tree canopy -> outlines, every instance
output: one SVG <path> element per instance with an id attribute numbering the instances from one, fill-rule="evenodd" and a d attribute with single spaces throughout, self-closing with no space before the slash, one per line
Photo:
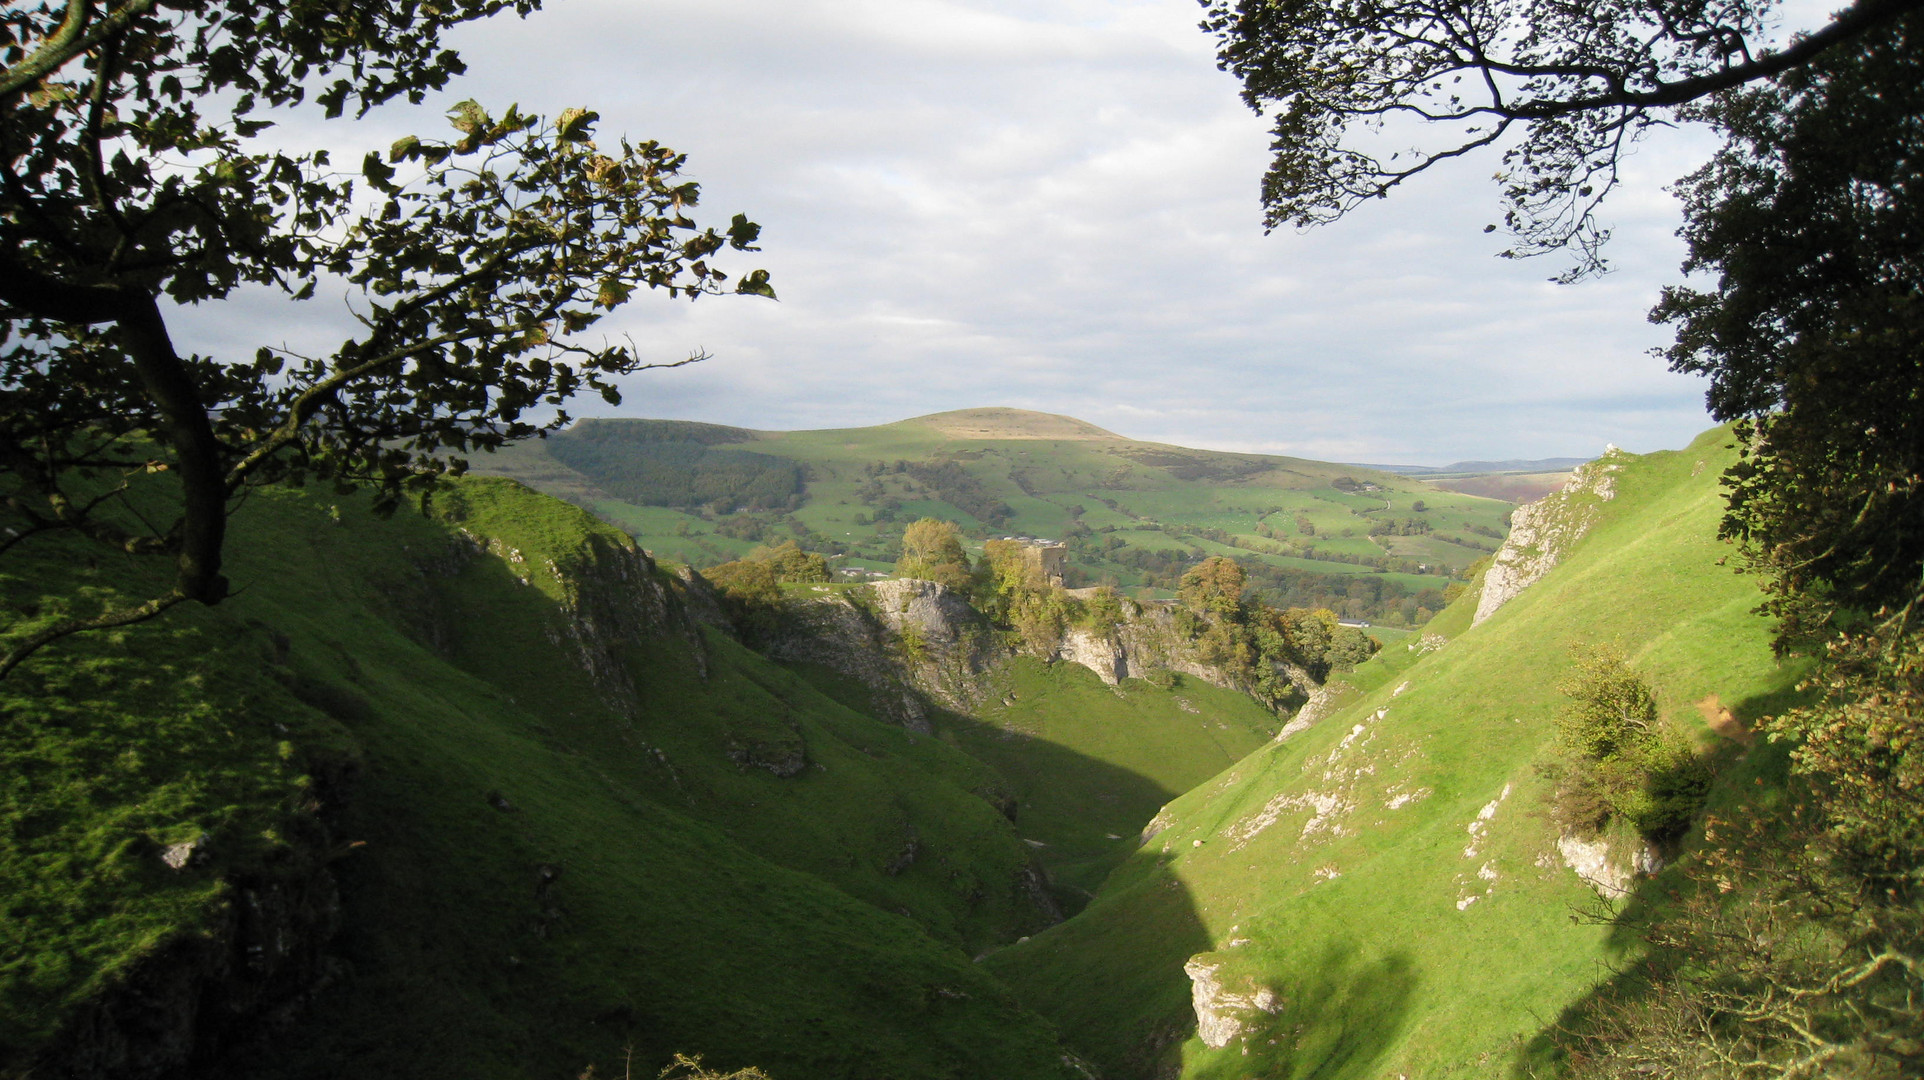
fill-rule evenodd
<path id="1" fill-rule="evenodd" d="M 566 424 L 565 402 L 584 390 L 618 402 L 615 378 L 653 366 L 635 346 L 588 335 L 597 320 L 644 288 L 687 299 L 725 291 L 732 279 L 709 261 L 725 248 L 753 251 L 759 228 L 742 215 L 718 230 L 690 219 L 700 188 L 680 175 L 684 156 L 653 142 L 598 144 L 595 113 L 574 107 L 549 118 L 464 101 L 451 111 L 452 139 L 407 138 L 341 172 L 324 149 L 263 149 L 273 114 L 311 98 L 329 118 L 403 98 L 418 102 L 464 69 L 440 35 L 460 22 L 509 10 L 528 14 L 535 0 L 400 0 L 354 5 L 274 4 L 256 0 L 44 0 L 0 11 L 0 375 L 0 475 L 9 527 L 0 552 L 49 532 L 79 533 L 125 551 L 171 556 L 176 570 L 170 591 L 131 610 L 54 618 L 10 634 L 0 675 L 45 641 L 82 629 L 139 620 L 184 600 L 218 603 L 230 589 L 220 567 L 226 513 L 249 486 L 282 480 L 370 484 L 384 507 L 464 466 L 461 456 Z M 337 347 L 307 356 L 266 341 L 248 356 L 201 356 L 169 331 L 174 307 L 228 300 L 244 289 L 268 290 L 292 301 L 347 297 L 357 326 Z M 132 512 L 126 496 L 137 479 L 174 482 L 178 510 L 159 522 Z M 733 291 L 773 296 L 764 271 L 736 279 Z"/>
<path id="2" fill-rule="evenodd" d="M 1596 209 L 1618 182 L 1621 155 L 1645 131 L 1674 121 L 1679 107 L 1725 90 L 1783 74 L 1920 5 L 1920 0 L 1858 0 L 1825 25 L 1778 50 L 1766 47 L 1768 0 L 1708 4 L 1691 0 L 1608 0 L 1579 4 L 1545 0 L 1500 4 L 1471 0 L 1203 0 L 1205 29 L 1219 38 L 1219 64 L 1242 80 L 1250 107 L 1273 112 L 1273 160 L 1261 188 L 1268 227 L 1329 223 L 1444 161 L 1494 147 L 1503 157 L 1499 179 L 1515 256 L 1571 249 L 1578 257 L 1570 277 L 1602 268 L 1607 229 L 1597 222 Z"/>
<path id="3" fill-rule="evenodd" d="M 935 581 L 949 588 L 966 592 L 973 584 L 970 560 L 962 544 L 961 533 L 953 523 L 937 519 L 924 518 L 911 523 L 904 531 L 901 555 L 896 565 L 896 572 L 905 577 Z"/>
<path id="4" fill-rule="evenodd" d="M 1796 614 L 1782 602 L 1793 595 L 1866 614 L 1907 610 L 1917 603 L 1924 567 L 1924 242 L 1924 19 L 1914 14 L 1771 85 L 1730 96 L 1704 111 L 1729 137 L 1723 152 L 1683 183 L 1691 270 L 1715 273 L 1714 287 L 1670 287 L 1652 318 L 1677 327 L 1672 367 L 1710 377 L 1710 408 L 1719 419 L 1748 418 L 1747 457 L 1733 474 L 1728 533 L 1749 543 L 1779 589 L 1779 614 Z M 1829 614 L 1805 612 L 1792 622 L 1828 622 Z"/>

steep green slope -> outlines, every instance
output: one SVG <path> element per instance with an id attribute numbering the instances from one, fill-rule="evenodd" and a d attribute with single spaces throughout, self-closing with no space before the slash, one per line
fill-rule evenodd
<path id="1" fill-rule="evenodd" d="M 966 951 L 1030 931 L 1046 917 L 1024 886 L 1031 851 L 976 790 L 994 776 L 965 754 L 852 711 L 724 638 L 683 623 L 627 540 L 578 511 L 497 480 L 447 491 L 434 518 L 371 519 L 357 502 L 297 491 L 261 492 L 235 521 L 228 571 L 243 591 L 222 606 L 57 646 L 0 687 L 5 715 L 0 861 L 8 907 L 0 944 L 0 1068 L 21 1069 L 52 1037 L 87 1051 L 114 1022 L 80 1024 L 92 1003 L 152 999 L 153 969 L 198 940 L 244 982 L 263 900 L 303 889 L 307 929 L 339 917 L 345 966 L 311 958 L 284 995 L 297 1002 L 322 985 L 305 1020 L 266 1044 L 240 1045 L 227 1073 L 252 1077 L 569 1075 L 634 1045 L 638 1070 L 677 1050 L 707 1053 L 715 1064 L 761 1064 L 777 1076 L 1049 1076 L 1062 1067 L 1050 1031 L 968 960 Z M 152 587 L 139 572 L 53 542 L 10 555 L 0 585 L 26 611 L 84 586 L 83 604 Z M 201 839 L 179 871 L 160 860 L 166 846 Z M 337 910 L 315 867 L 330 861 L 343 898 Z M 339 800 L 329 835 L 313 811 Z M 182 1019 L 135 1010 L 135 1025 Z"/>
<path id="2" fill-rule="evenodd" d="M 841 554 L 848 569 L 886 570 L 904 524 L 926 515 L 955 521 L 976 537 L 1018 534 L 1068 541 L 1077 578 L 1169 590 L 1185 567 L 1212 553 L 1244 559 L 1281 606 L 1330 606 L 1345 615 L 1407 625 L 1442 608 L 1441 590 L 1497 545 L 1510 507 L 1495 500 L 1453 493 L 1392 474 L 1289 457 L 1204 451 L 1130 440 L 1070 418 L 1010 409 L 972 409 L 868 428 L 766 433 L 672 421 L 592 420 L 510 455 L 475 462 L 476 469 L 514 476 L 587 506 L 666 558 L 706 567 L 738 557 L 759 542 L 793 538 L 809 549 Z"/>
<path id="3" fill-rule="evenodd" d="M 1407 667 L 1386 678 L 1359 671 L 1357 700 L 1311 729 L 1252 754 L 1213 782 L 1178 799 L 1158 818 L 1150 841 L 1113 876 L 1083 915 L 991 958 L 988 965 L 1059 1026 L 1073 1047 L 1118 1077 L 1145 1076 L 1170 1062 L 1192 1077 L 1486 1076 L 1505 1069 L 1530 1038 L 1607 974 L 1606 963 L 1626 961 L 1604 929 L 1569 917 L 1595 897 L 1559 859 L 1556 832 L 1542 807 L 1546 784 L 1535 769 L 1550 742 L 1573 647 L 1616 644 L 1655 689 L 1666 716 L 1702 730 L 1695 704 L 1714 693 L 1740 717 L 1752 716 L 1793 680 L 1772 661 L 1753 585 L 1720 564 L 1718 475 L 1729 460 L 1727 432 L 1713 431 L 1685 450 L 1629 460 L 1590 532 L 1560 566 L 1477 627 L 1468 626 L 1472 595 L 1430 627 L 1452 639 L 1439 650 L 1393 649 L 1371 665 Z M 1212 1004 L 1209 1045 L 1196 1029 L 1196 989 Z M 1725 775 L 1747 780 L 1744 763 Z"/>

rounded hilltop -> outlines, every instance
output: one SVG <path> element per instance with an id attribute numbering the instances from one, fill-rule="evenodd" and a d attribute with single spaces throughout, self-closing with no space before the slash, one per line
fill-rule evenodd
<path id="1" fill-rule="evenodd" d="M 1005 407 L 985 407 L 944 412 L 903 420 L 901 424 L 930 428 L 945 436 L 963 439 L 1103 440 L 1123 440 L 1122 436 L 1069 416 Z"/>

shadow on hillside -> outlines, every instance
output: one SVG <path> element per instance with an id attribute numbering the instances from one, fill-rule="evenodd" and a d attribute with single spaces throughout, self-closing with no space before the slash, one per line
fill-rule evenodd
<path id="1" fill-rule="evenodd" d="M 1205 1065 L 1196 1076 L 1224 1080 L 1255 1075 L 1302 1080 L 1373 1076 L 1384 1054 L 1401 1038 L 1419 977 L 1409 954 L 1399 949 L 1383 954 L 1367 954 L 1353 941 L 1330 941 L 1293 977 L 1278 978 L 1271 987 L 1282 997 L 1282 1008 L 1272 1016 L 1253 1015 L 1262 1022 L 1249 1025 L 1241 1037 L 1230 1042 L 1224 1053 L 1243 1047 L 1243 1052 Z"/>
<path id="2" fill-rule="evenodd" d="M 1613 903 L 1594 897 L 1571 912 L 1573 921 L 1610 924 L 1605 948 L 1612 960 L 1599 982 L 1585 995 L 1566 1006 L 1520 1048 L 1509 1075 L 1519 1080 L 1559 1075 L 1567 1068 L 1569 1044 L 1598 1016 L 1622 1005 L 1635 1010 L 1650 991 L 1652 977 L 1669 958 L 1654 952 L 1648 941 L 1682 932 L 1687 914 L 1685 901 L 1711 885 L 1686 871 L 1703 844 L 1700 822 L 1693 827 L 1670 869 L 1644 880 L 1623 900 Z M 1727 820 L 1747 820 L 1769 831 L 1784 828 L 1782 801 L 1791 786 L 1789 744 L 1758 742 L 1749 748 L 1731 742 L 1715 748 L 1709 759 L 1717 772 L 1706 813 Z M 1736 703 L 1732 710 L 1745 719 L 1778 713 L 1810 702 L 1812 695 L 1792 685 L 1754 695 Z"/>
<path id="3" fill-rule="evenodd" d="M 617 721 L 570 639 L 557 631 L 566 612 L 498 557 L 454 563 L 445 579 L 419 574 L 393 552 L 348 550 L 354 531 L 315 527 L 312 590 L 340 591 L 343 616 L 297 637 L 295 654 L 316 664 L 317 701 L 365 700 L 345 718 L 364 744 L 368 768 L 342 827 L 368 848 L 337 867 L 345 925 L 335 950 L 351 964 L 352 988 L 321 995 L 313 1011 L 280 1037 L 281 1061 L 264 1049 L 241 1055 L 224 1075 L 293 1078 L 343 1074 L 452 1076 L 503 1061 L 524 1075 L 611 1057 L 630 1038 L 638 1044 L 637 1076 L 682 1048 L 768 1065 L 786 1080 L 843 1075 L 838 1055 L 877 1053 L 875 1032 L 923 1047 L 903 1059 L 929 1053 L 927 1030 L 962 1030 L 951 1014 L 988 1014 L 990 999 L 935 988 L 926 1016 L 886 1002 L 858 1023 L 837 1011 L 856 988 L 854 969 L 791 970 L 773 982 L 813 987 L 812 996 L 741 990 L 758 1027 L 746 1035 L 708 1005 L 733 989 L 693 968 L 679 994 L 664 999 L 642 965 L 631 972 L 609 959 L 638 949 L 633 933 L 597 920 L 590 865 L 603 858 L 592 835 L 559 832 L 562 812 L 657 803 L 703 824 L 711 841 L 726 835 L 778 865 L 784 853 L 746 834 L 752 803 L 724 788 L 743 770 L 724 756 L 722 733 L 694 727 L 747 704 L 792 691 L 761 670 L 737 674 L 711 656 L 711 681 L 677 653 L 673 680 L 611 652 L 644 697 L 641 721 Z M 1136 831 L 1172 793 L 1130 772 L 1039 740 L 1028 740 L 1038 757 L 1032 784 L 1062 777 L 1131 820 L 1112 847 L 1124 858 L 1136 848 Z M 1194 1032 L 1182 962 L 1210 945 L 1187 893 L 1178 887 L 1157 908 L 1155 940 L 1180 954 L 1156 970 L 1154 985 L 1171 990 L 1163 1017 L 1173 1046 Z M 904 890 L 947 873 L 941 830 L 925 818 L 914 866 L 880 879 Z M 747 967 L 783 923 L 744 916 L 737 941 L 709 958 L 718 970 Z M 445 685 L 475 714 L 427 723 L 405 717 L 404 706 L 439 695 Z M 834 735 L 889 768 L 876 776 L 901 776 L 909 757 L 887 739 Z M 875 801 L 846 809 L 852 832 L 863 837 L 894 821 L 883 789 Z M 983 1043 L 982 1061 L 1002 1057 L 987 1046 L 1023 1046 L 1041 1026 L 1018 1018 Z M 551 904 L 530 875 L 550 863 L 568 866 Z M 670 731 L 651 700 L 673 692 L 686 730 Z M 669 747 L 673 773 L 624 741 L 631 736 Z M 367 653 L 406 644 L 423 648 L 413 661 Z M 512 756 L 522 741 L 555 752 L 537 762 Z M 780 781 L 749 771 L 771 794 L 753 796 L 773 808 Z M 312 610 L 314 597 L 275 595 L 276 604 Z M 967 916 L 963 881 L 950 890 L 960 917 Z M 929 768 L 930 782 L 956 780 L 955 772 Z M 1024 889 L 1027 875 L 988 887 Z M 712 898 L 691 894 L 678 903 L 697 908 Z M 577 848 L 557 854 L 559 838 L 579 839 Z M 842 772 L 807 777 L 818 788 Z M 992 739 L 993 731 L 971 722 L 971 734 Z M 638 911 L 672 910 L 657 898 Z M 487 739 L 462 739 L 470 724 Z M 564 766 L 578 760 L 591 781 Z M 1046 1001 L 1024 1001 L 1046 1016 Z M 693 954 L 680 942 L 667 955 Z M 866 699 L 854 711 L 874 718 Z"/>
<path id="4" fill-rule="evenodd" d="M 1084 909 L 1110 873 L 1138 848 L 1142 831 L 1164 804 L 1179 796 L 1150 778 L 1051 741 L 943 710 L 936 720 L 938 729 L 953 733 L 958 748 L 995 769 L 1013 787 L 1016 800 L 1014 823 L 1020 835 L 1049 846 L 1036 849 L 1039 860 L 1050 873 L 1053 896 L 1067 917 Z"/>

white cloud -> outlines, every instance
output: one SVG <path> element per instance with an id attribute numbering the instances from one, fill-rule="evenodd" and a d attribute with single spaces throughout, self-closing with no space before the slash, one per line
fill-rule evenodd
<path id="1" fill-rule="evenodd" d="M 642 296 L 607 323 L 665 361 L 705 346 L 711 362 L 632 379 L 624 414 L 698 419 L 772 429 L 869 424 L 973 405 L 1006 404 L 1071 414 L 1139 438 L 1330 457 L 1421 462 L 1596 452 L 1608 440 L 1637 449 L 1679 445 L 1707 424 L 1698 383 L 1669 374 L 1647 352 L 1665 339 L 1643 316 L 1680 259 L 1674 203 L 1661 190 L 1703 152 L 1703 138 L 1668 132 L 1630 159 L 1630 183 L 1611 206 L 1618 274 L 1573 287 L 1547 285 L 1558 264 L 1496 260 L 1494 160 L 1461 162 L 1325 230 L 1262 236 L 1256 192 L 1267 157 L 1264 123 L 1241 106 L 1233 79 L 1217 70 L 1192 0 L 559 0 L 527 21 L 500 18 L 457 35 L 471 73 L 442 98 L 347 129 L 301 121 L 283 135 L 376 148 L 409 130 L 433 130 L 448 103 L 467 97 L 549 113 L 580 103 L 601 111 L 603 137 L 655 138 L 686 153 L 712 220 L 743 210 L 765 226 L 763 254 L 729 256 L 732 268 L 768 267 L 783 301 L 715 297 L 690 306 Z M 196 329 L 243 347 L 230 325 L 196 317 Z"/>

